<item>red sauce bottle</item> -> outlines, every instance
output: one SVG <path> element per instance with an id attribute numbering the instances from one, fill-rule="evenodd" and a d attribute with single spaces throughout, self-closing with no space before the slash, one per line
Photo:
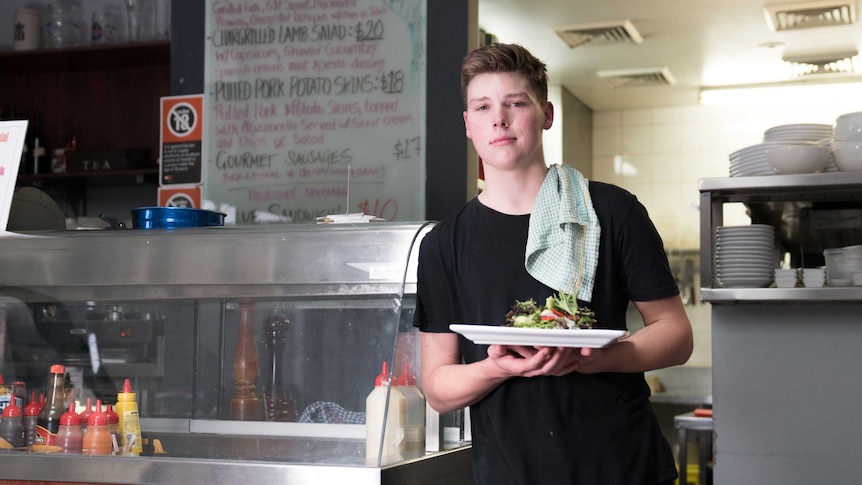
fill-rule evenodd
<path id="1" fill-rule="evenodd" d="M 79 415 L 82 433 L 86 433 L 87 423 L 90 415 L 94 413 L 92 406 L 92 398 L 87 398 L 86 403 L 86 407 Z"/>
<path id="2" fill-rule="evenodd" d="M 36 434 L 37 419 L 41 409 L 40 403 L 36 398 L 36 392 L 34 389 L 31 393 L 31 400 L 24 408 L 23 415 L 23 423 L 25 431 L 25 438 L 24 446 L 32 446 L 35 440 Z"/>
<path id="3" fill-rule="evenodd" d="M 0 436 L 16 448 L 24 447 L 24 429 L 22 421 L 22 412 L 21 408 L 17 406 L 13 399 L 2 412 L 2 420 L 0 420 Z"/>
<path id="4" fill-rule="evenodd" d="M 101 409 L 101 400 L 97 400 L 96 408 L 88 419 L 87 431 L 84 436 L 83 440 L 82 453 L 86 455 L 108 455 L 112 454 L 113 449 L 108 417 Z"/>
<path id="5" fill-rule="evenodd" d="M 83 437 L 79 415 L 75 411 L 75 403 L 71 402 L 68 409 L 61 417 L 59 428 L 55 440 L 55 445 L 60 446 L 63 453 L 72 454 L 80 454 L 82 451 Z"/>

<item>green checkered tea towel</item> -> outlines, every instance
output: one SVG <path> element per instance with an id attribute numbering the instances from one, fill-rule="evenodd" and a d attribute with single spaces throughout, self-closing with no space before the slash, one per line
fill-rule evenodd
<path id="1" fill-rule="evenodd" d="M 587 179 L 572 167 L 556 164 L 551 166 L 535 201 L 531 215 L 525 260 L 525 267 L 534 278 L 558 291 L 574 295 L 586 302 L 591 302 L 596 267 L 599 255 L 600 225 L 590 198 Z"/>

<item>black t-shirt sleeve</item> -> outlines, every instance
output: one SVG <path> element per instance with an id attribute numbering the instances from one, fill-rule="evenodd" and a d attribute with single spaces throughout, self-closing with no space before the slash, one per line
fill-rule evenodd
<path id="1" fill-rule="evenodd" d="M 420 245 L 417 274 L 417 293 L 416 310 L 414 314 L 414 326 L 418 327 L 422 332 L 431 332 L 436 333 L 449 332 L 448 325 L 453 319 L 452 314 L 451 301 L 447 293 L 451 287 L 447 282 L 447 263 L 443 260 L 440 247 L 437 243 L 439 236 L 433 230 L 424 237 Z"/>

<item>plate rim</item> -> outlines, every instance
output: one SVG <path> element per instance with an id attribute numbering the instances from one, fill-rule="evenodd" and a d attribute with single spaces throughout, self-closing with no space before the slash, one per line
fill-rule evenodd
<path id="1" fill-rule="evenodd" d="M 496 343 L 504 345 L 523 345 L 541 347 L 580 347 L 601 348 L 611 344 L 626 334 L 626 330 L 606 329 L 547 329 L 523 327 L 511 327 L 500 325 L 461 323 L 449 323 L 449 329 L 480 345 L 490 345 Z M 469 328 L 476 329 L 493 330 L 514 334 L 528 339 L 521 343 L 517 343 L 509 341 L 503 342 L 492 342 L 483 339 L 479 342 L 467 334 Z M 548 336 L 553 340 L 560 337 L 569 337 L 553 344 L 536 344 L 538 340 L 547 341 Z M 599 344 L 592 341 L 585 343 L 577 337 L 580 332 L 580 336 L 591 335 Z M 582 341 L 579 345 L 573 344 L 575 340 Z M 529 337 L 540 337 L 534 340 Z M 477 337 L 474 332 L 472 337 Z"/>

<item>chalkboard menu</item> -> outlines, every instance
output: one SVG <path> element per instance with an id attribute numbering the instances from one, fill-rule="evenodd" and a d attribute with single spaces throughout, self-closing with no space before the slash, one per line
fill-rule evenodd
<path id="1" fill-rule="evenodd" d="M 309 222 L 328 214 L 362 213 L 390 220 L 423 220 L 425 195 L 426 0 L 219 0 L 207 3 L 205 65 L 205 135 L 204 199 L 236 208 L 236 224 L 249 224 L 272 221 Z"/>

